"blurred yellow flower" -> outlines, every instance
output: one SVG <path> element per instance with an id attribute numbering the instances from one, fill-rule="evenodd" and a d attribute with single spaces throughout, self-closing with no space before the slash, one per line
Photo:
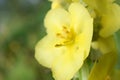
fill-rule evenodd
<path id="1" fill-rule="evenodd" d="M 94 26 L 94 31 L 95 29 L 96 28 L 100 29 L 96 32 L 100 34 L 98 36 L 97 34 L 97 38 L 96 40 L 92 42 L 92 48 L 94 48 L 96 50 L 100 51 L 102 54 L 98 60 L 98 62 L 95 62 L 95 64 L 93 66 L 89 76 L 88 80 L 106 80 L 110 79 L 111 80 L 115 80 L 113 79 L 112 79 L 111 74 L 113 70 L 116 63 L 117 58 L 118 54 L 117 56 L 117 51 L 115 42 L 113 34 L 120 29 L 120 17 L 119 19 L 120 11 L 120 6 L 113 2 L 115 0 L 83 0 L 88 4 L 89 8 L 93 10 L 94 13 L 95 11 L 95 18 L 97 19 L 93 19 L 96 20 L 98 19 L 99 22 L 94 24 L 97 24 L 97 28 L 96 26 Z M 96 22 L 98 21 L 94 21 Z"/>
<path id="2" fill-rule="evenodd" d="M 52 9 L 56 8 L 61 7 L 67 8 L 70 4 L 70 3 L 75 2 L 79 2 L 79 0 L 49 0 L 52 1 L 52 7 L 51 5 Z"/>
<path id="3" fill-rule="evenodd" d="M 120 29 L 120 17 L 119 19 L 120 13 L 120 6 L 113 2 L 115 0 L 84 0 L 88 5 L 89 6 L 94 9 L 97 15 L 101 17 L 101 21 L 102 29 L 101 29 L 99 34 L 101 35 L 99 36 L 105 37 L 109 37 L 109 36 L 114 34 L 114 33 Z"/>
<path id="4" fill-rule="evenodd" d="M 54 1 L 61 2 L 68 2 L 68 3 L 76 1 L 78 2 L 80 0 L 48 0 L 54 2 Z"/>
<path id="5" fill-rule="evenodd" d="M 36 46 L 35 51 L 35 57 L 41 65 L 42 65 L 51 69 L 53 74 L 53 76 L 55 79 L 56 80 L 70 80 L 74 75 L 81 67 L 84 61 L 88 55 L 89 53 L 90 47 L 93 31 L 93 20 L 89 14 L 86 8 L 83 7 L 80 3 L 76 2 L 72 3 L 71 3 L 67 10 L 61 7 L 55 8 L 50 10 L 47 14 L 45 18 L 45 26 L 47 31 L 47 35 L 42 39 L 40 40 Z"/>

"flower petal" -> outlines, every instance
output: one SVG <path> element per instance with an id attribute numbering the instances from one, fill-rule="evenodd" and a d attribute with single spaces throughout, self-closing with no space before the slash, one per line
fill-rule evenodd
<path id="1" fill-rule="evenodd" d="M 83 33 L 81 34 L 77 37 L 76 42 L 76 44 L 79 44 L 79 48 L 83 48 L 84 52 L 83 55 L 84 53 L 84 57 L 82 58 L 86 59 L 88 57 L 90 49 L 92 38 L 92 32 L 89 34 L 85 33 L 87 34 Z M 88 32 L 89 32 L 89 31 L 88 30 Z"/>
<path id="2" fill-rule="evenodd" d="M 70 48 L 71 47 L 68 47 L 65 53 L 57 59 L 56 60 L 53 65 L 52 68 L 53 75 L 55 79 L 56 80 L 70 80 L 81 67 L 84 61 L 83 56 L 84 58 L 84 54 L 83 49 L 78 47 L 78 44 L 76 45 L 75 46 Z"/>
<path id="3" fill-rule="evenodd" d="M 88 11 L 87 10 L 83 5 L 81 5 L 80 3 L 73 3 L 70 5 L 70 7 L 69 7 L 69 11 L 71 15 L 71 19 L 73 20 L 71 21 L 71 26 L 73 27 L 76 33 L 80 33 L 83 32 L 83 30 L 85 30 L 86 28 L 91 28 L 92 26 L 93 21 Z M 90 30 L 90 32 L 92 31 Z M 88 25 L 85 24 L 88 24 Z M 88 25 L 90 25 L 88 26 Z"/>
<path id="4" fill-rule="evenodd" d="M 51 34 L 55 34 L 55 33 L 60 31 L 61 29 L 62 31 L 62 27 L 65 26 L 69 26 L 70 24 L 70 19 L 69 14 L 65 9 L 61 8 L 56 8 L 51 10 L 47 13 L 47 14 L 45 18 L 45 22 L 44 20 L 45 23 L 44 23 L 48 33 Z"/>
<path id="5" fill-rule="evenodd" d="M 120 6 L 116 4 L 113 4 L 111 8 L 111 12 L 110 10 L 109 13 L 103 16 L 102 15 L 102 19 L 101 23 L 103 27 L 100 31 L 100 35 L 103 37 L 107 37 L 114 34 L 114 33 L 120 29 L 120 17 L 119 19 L 120 11 Z"/>
<path id="6" fill-rule="evenodd" d="M 64 52 L 62 56 L 58 57 L 54 63 L 53 64 L 52 69 L 53 75 L 56 80 L 70 80 L 74 75 L 81 67 L 84 61 L 88 55 L 89 53 L 91 41 L 90 39 L 92 38 L 88 38 L 88 37 L 87 35 L 83 33 L 84 34 L 81 34 L 77 36 L 74 44 L 70 46 L 67 46 L 67 49 L 65 51 L 67 52 Z"/>
<path id="7" fill-rule="evenodd" d="M 80 43 L 81 47 L 85 49 L 84 54 L 84 59 L 88 56 L 90 48 L 92 38 L 93 32 L 93 20 L 88 12 L 86 8 L 85 8 L 79 3 L 72 3 L 70 6 L 69 11 L 71 14 L 72 19 L 71 24 L 71 25 L 74 29 L 77 34 L 75 35 L 79 36 L 75 39 L 79 42 L 77 43 Z"/>
<path id="8" fill-rule="evenodd" d="M 96 11 L 98 11 L 96 12 L 100 14 L 100 15 L 108 12 L 110 8 L 111 4 L 116 0 L 84 0 L 88 5 L 89 6 L 95 10 Z"/>
<path id="9" fill-rule="evenodd" d="M 115 0 L 84 0 L 87 4 L 95 10 L 97 14 L 99 14 L 100 17 L 101 15 L 101 23 L 103 28 L 101 29 L 99 34 L 101 35 L 99 36 L 105 37 L 109 37 L 109 36 L 114 34 L 116 31 L 120 29 L 120 21 L 119 17 L 120 13 L 120 6 L 114 3 Z"/>
<path id="10" fill-rule="evenodd" d="M 61 56 L 64 52 L 64 48 L 63 47 L 57 48 L 55 46 L 57 42 L 58 44 L 58 42 L 57 38 L 51 38 L 51 36 L 46 36 L 41 40 L 40 40 L 36 46 L 35 51 L 35 57 L 41 65 L 45 66 L 49 68 L 51 68 L 52 63 L 54 62 L 57 57 Z"/>

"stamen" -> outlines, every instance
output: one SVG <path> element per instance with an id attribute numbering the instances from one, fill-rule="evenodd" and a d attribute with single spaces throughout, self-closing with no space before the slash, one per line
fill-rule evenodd
<path id="1" fill-rule="evenodd" d="M 61 42 L 55 45 L 55 47 L 58 47 L 67 45 L 71 44 L 74 40 L 74 32 L 72 31 L 73 30 L 66 27 L 64 25 L 63 28 L 61 32 L 56 34 L 56 36 L 62 40 Z"/>
<path id="2" fill-rule="evenodd" d="M 65 38 L 65 36 L 60 33 L 57 33 L 56 36 L 60 38 Z"/>
<path id="3" fill-rule="evenodd" d="M 70 33 L 70 29 L 68 32 L 68 29 L 64 26 L 63 25 L 63 30 L 66 34 Z"/>

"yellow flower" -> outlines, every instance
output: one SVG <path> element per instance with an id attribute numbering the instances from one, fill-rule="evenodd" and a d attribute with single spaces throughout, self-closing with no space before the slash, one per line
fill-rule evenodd
<path id="1" fill-rule="evenodd" d="M 90 16 L 86 8 L 85 8 L 79 3 L 78 3 L 74 2 L 76 3 L 71 3 L 67 11 L 64 8 L 60 7 L 52 9 L 48 12 L 45 18 L 45 26 L 47 31 L 47 35 L 41 40 L 40 40 L 36 46 L 35 51 L 35 57 L 41 65 L 42 65 L 51 69 L 53 74 L 53 76 L 55 79 L 56 80 L 70 80 L 74 75 L 81 67 L 84 61 L 88 55 L 89 53 L 92 36 L 93 30 L 93 20 Z"/>
<path id="2" fill-rule="evenodd" d="M 61 7 L 67 8 L 70 4 L 70 3 L 75 2 L 79 2 L 79 0 L 49 0 L 52 1 L 52 6 L 51 7 L 52 9 L 56 8 Z"/>
<path id="3" fill-rule="evenodd" d="M 120 17 L 119 19 L 120 13 L 120 6 L 116 4 L 112 4 L 114 5 L 111 5 L 110 9 L 111 9 L 108 13 L 102 16 L 101 23 L 103 27 L 100 31 L 100 35 L 103 37 L 107 37 L 114 34 L 116 32 L 120 29 Z"/>
<path id="4" fill-rule="evenodd" d="M 108 12 L 109 12 L 111 4 L 113 4 L 113 1 L 115 0 L 84 0 L 87 4 L 87 5 L 95 10 L 98 14 L 102 15 Z"/>
<path id="5" fill-rule="evenodd" d="M 68 3 L 76 1 L 78 2 L 80 0 L 48 0 L 54 2 L 54 1 L 61 2 L 68 2 Z"/>
<path id="6" fill-rule="evenodd" d="M 120 11 L 120 6 L 115 3 L 112 2 L 115 0 L 84 0 L 88 5 L 89 6 L 94 9 L 97 15 L 101 17 L 101 21 L 102 29 L 101 29 L 99 34 L 101 35 L 99 36 L 105 37 L 109 37 L 109 36 L 114 34 L 114 33 L 120 29 L 120 17 L 119 19 Z"/>

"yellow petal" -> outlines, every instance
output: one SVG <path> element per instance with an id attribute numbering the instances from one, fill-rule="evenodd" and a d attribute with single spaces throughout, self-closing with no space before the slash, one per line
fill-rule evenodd
<path id="1" fill-rule="evenodd" d="M 89 12 L 87 10 L 84 6 L 79 3 L 72 3 L 69 8 L 69 13 L 70 11 L 71 16 L 70 16 L 72 20 L 71 21 L 71 25 L 74 29 L 76 33 L 80 33 L 84 32 L 85 29 L 87 32 L 88 29 L 87 28 L 91 29 L 88 31 L 91 32 L 92 28 L 91 27 L 93 22 L 91 17 L 90 16 Z"/>
<path id="2" fill-rule="evenodd" d="M 81 67 L 83 63 L 87 56 L 88 56 L 91 42 L 90 39 L 92 38 L 88 38 L 87 35 L 83 34 L 81 34 L 77 36 L 74 44 L 66 47 L 65 53 L 63 53 L 63 55 L 57 58 L 53 64 L 52 69 L 53 75 L 56 80 L 70 80 Z"/>
<path id="3" fill-rule="evenodd" d="M 70 6 L 69 11 L 71 14 L 72 21 L 71 22 L 71 27 L 72 25 L 74 29 L 78 36 L 80 33 L 81 41 L 80 39 L 81 44 L 79 45 L 81 45 L 86 49 L 86 53 L 83 54 L 85 55 L 84 58 L 86 58 L 88 56 L 91 42 L 92 38 L 93 30 L 93 20 L 88 12 L 86 8 L 79 3 L 72 3 Z"/>
<path id="4" fill-rule="evenodd" d="M 65 53 L 62 53 L 64 54 L 57 59 L 56 60 L 53 65 L 52 68 L 53 75 L 55 79 L 56 80 L 70 80 L 80 68 L 82 66 L 84 59 L 83 60 L 84 55 L 84 51 L 83 48 L 79 47 L 78 43 L 77 45 L 70 47 L 72 48 L 68 47 Z"/>
<path id="5" fill-rule="evenodd" d="M 83 48 L 84 52 L 83 55 L 84 53 L 84 57 L 82 58 L 86 59 L 88 57 L 90 49 L 92 37 L 92 34 L 89 34 L 85 33 L 87 34 L 81 33 L 76 39 L 76 44 L 79 44 L 80 45 L 79 48 Z M 91 31 L 91 33 L 92 33 L 92 32 Z"/>
<path id="6" fill-rule="evenodd" d="M 99 14 L 100 17 L 101 15 L 101 20 L 102 30 L 101 28 L 99 35 L 100 33 L 100 36 L 104 37 L 108 37 L 112 35 L 118 30 L 120 29 L 120 20 L 118 16 L 120 15 L 120 6 L 112 2 L 116 1 L 114 0 L 84 0 L 87 4 L 95 10 L 97 14 Z"/>
<path id="7" fill-rule="evenodd" d="M 54 1 L 61 2 L 72 2 L 73 1 L 78 2 L 80 0 L 48 0 L 54 2 Z"/>
<path id="8" fill-rule="evenodd" d="M 85 50 L 86 50 L 84 54 L 84 58 L 86 58 L 88 56 L 91 42 L 92 38 L 93 30 L 93 20 L 88 12 L 86 8 L 79 3 L 72 3 L 70 6 L 69 11 L 71 14 L 72 21 L 71 22 L 71 27 L 72 25 L 74 29 L 77 34 L 77 36 L 78 34 L 80 39 L 77 41 L 79 41 L 81 46 L 85 48 Z"/>
<path id="9" fill-rule="evenodd" d="M 65 10 L 62 8 L 57 8 L 50 10 L 47 14 L 44 21 L 45 26 L 47 30 L 47 33 L 51 34 L 55 34 L 55 33 L 60 31 L 61 29 L 62 31 L 63 26 L 69 26 L 70 24 L 70 20 L 69 13 Z"/>
<path id="10" fill-rule="evenodd" d="M 51 8 L 54 9 L 60 7 L 64 7 L 62 8 L 68 9 L 69 5 L 73 2 L 79 2 L 79 0 L 49 0 L 53 2 L 52 3 Z"/>
<path id="11" fill-rule="evenodd" d="M 36 51 L 35 56 L 39 63 L 42 65 L 52 69 L 53 75 L 56 80 L 70 80 L 74 75 L 80 68 L 82 65 L 84 61 L 84 57 L 85 51 L 87 49 L 84 49 L 84 45 L 83 47 L 81 43 L 83 43 L 84 40 L 80 42 L 75 41 L 77 42 L 76 43 L 68 47 L 55 47 L 55 43 L 58 43 L 59 39 L 58 41 L 57 38 L 51 38 L 51 35 L 49 35 L 45 37 L 41 40 L 40 41 L 37 45 L 36 47 Z M 82 39 L 82 35 L 81 37 L 80 39 Z M 77 40 L 79 41 L 81 40 Z"/>
<path id="12" fill-rule="evenodd" d="M 120 17 L 119 19 L 120 13 L 120 6 L 116 4 L 113 4 L 110 11 L 109 10 L 109 14 L 108 12 L 107 14 L 102 16 L 102 18 L 101 23 L 103 27 L 100 31 L 100 35 L 103 37 L 107 37 L 114 34 L 114 33 L 120 29 Z"/>
<path id="13" fill-rule="evenodd" d="M 97 10 L 97 13 L 101 15 L 102 14 L 104 14 L 108 12 L 110 8 L 110 7 L 114 0 L 84 0 L 88 5 L 89 6 L 95 10 L 96 12 Z"/>
<path id="14" fill-rule="evenodd" d="M 56 2 L 52 2 L 51 8 L 53 9 L 57 8 L 62 7 L 60 3 L 55 1 Z"/>
<path id="15" fill-rule="evenodd" d="M 57 57 L 61 56 L 64 52 L 64 48 L 63 47 L 57 48 L 55 46 L 57 42 L 58 44 L 59 39 L 58 41 L 57 38 L 52 37 L 47 35 L 48 36 L 46 36 L 42 39 L 40 40 L 36 46 L 35 51 L 35 57 L 40 64 L 49 68 L 51 68 L 52 63 L 54 62 Z"/>

